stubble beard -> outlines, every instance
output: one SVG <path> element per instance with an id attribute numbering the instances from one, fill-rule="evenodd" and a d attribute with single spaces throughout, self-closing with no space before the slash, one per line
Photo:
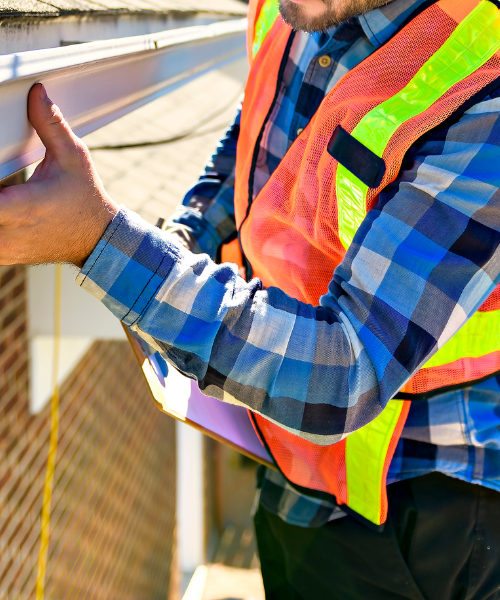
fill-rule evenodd
<path id="1" fill-rule="evenodd" d="M 310 17 L 306 11 L 304 5 L 294 3 L 290 0 L 279 0 L 280 12 L 284 21 L 294 29 L 310 33 L 317 31 L 325 31 L 333 27 L 336 27 L 353 17 L 363 14 L 381 6 L 388 4 L 392 0 L 322 0 L 325 6 L 324 12 L 320 15 Z"/>

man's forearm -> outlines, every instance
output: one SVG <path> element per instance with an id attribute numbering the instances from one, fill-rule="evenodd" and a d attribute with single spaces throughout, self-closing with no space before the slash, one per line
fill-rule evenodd
<path id="1" fill-rule="evenodd" d="M 376 373 L 351 326 L 329 309 L 312 307 L 289 297 L 278 289 L 263 290 L 259 279 L 247 283 L 239 276 L 235 264 L 216 265 L 205 255 L 194 255 L 126 209 L 122 209 L 110 226 L 80 273 L 76 282 L 97 297 L 120 319 L 166 356 L 179 370 L 199 381 L 200 388 L 210 395 L 229 402 L 236 401 L 306 438 L 321 444 L 332 443 L 374 418 L 381 409 Z"/>
<path id="2" fill-rule="evenodd" d="M 96 296 L 120 319 L 156 348 L 182 372 L 197 379 L 203 391 L 221 400 L 240 403 L 291 431 L 319 444 L 333 443 L 372 420 L 412 374 L 402 362 L 389 355 L 387 348 L 381 349 L 382 343 L 388 346 L 400 335 L 398 328 L 382 325 L 388 309 L 381 304 L 372 309 L 371 324 L 360 324 L 355 313 L 366 312 L 366 293 L 343 293 L 342 308 L 331 293 L 325 300 L 326 306 L 313 307 L 291 298 L 276 288 L 263 289 L 258 278 L 248 283 L 238 276 L 235 264 L 216 265 L 205 255 L 194 255 L 126 209 L 122 209 L 111 224 L 79 275 L 78 283 Z M 416 343 L 409 361 L 414 364 L 431 355 L 436 348 Z M 375 339 L 374 332 L 383 332 L 383 342 Z"/>

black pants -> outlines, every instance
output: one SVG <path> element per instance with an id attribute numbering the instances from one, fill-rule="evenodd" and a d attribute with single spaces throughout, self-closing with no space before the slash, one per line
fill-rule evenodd
<path id="1" fill-rule="evenodd" d="M 434 473 L 388 486 L 390 513 L 384 532 L 380 533 L 371 530 L 350 517 L 345 517 L 319 528 L 303 528 L 287 524 L 261 507 L 255 516 L 256 533 L 267 600 L 402 600 L 489 600 L 500 599 L 500 493 Z"/>

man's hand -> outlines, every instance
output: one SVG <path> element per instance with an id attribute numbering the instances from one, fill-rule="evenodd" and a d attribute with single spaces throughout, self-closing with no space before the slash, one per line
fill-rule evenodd
<path id="1" fill-rule="evenodd" d="M 45 158 L 37 167 L 32 177 L 25 184 L 6 188 L 0 191 L 0 264 L 29 264 L 59 262 L 69 262 L 81 267 L 99 240 L 118 208 L 105 191 L 93 164 L 87 147 L 72 131 L 59 109 L 47 96 L 43 84 L 36 84 L 30 91 L 28 101 L 28 117 L 46 148 Z"/>

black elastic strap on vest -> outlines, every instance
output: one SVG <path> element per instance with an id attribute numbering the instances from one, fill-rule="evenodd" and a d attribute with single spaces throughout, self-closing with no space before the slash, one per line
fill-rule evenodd
<path id="1" fill-rule="evenodd" d="M 371 188 L 375 188 L 379 186 L 387 169 L 384 160 L 378 156 L 351 135 L 344 130 L 341 126 L 337 126 L 333 134 L 327 147 L 329 154 L 367 186 Z"/>
<path id="2" fill-rule="evenodd" d="M 224 245 L 228 244 L 238 237 L 238 233 L 236 230 L 230 234 L 220 242 L 216 249 L 214 261 L 217 265 L 222 263 L 222 249 Z"/>

